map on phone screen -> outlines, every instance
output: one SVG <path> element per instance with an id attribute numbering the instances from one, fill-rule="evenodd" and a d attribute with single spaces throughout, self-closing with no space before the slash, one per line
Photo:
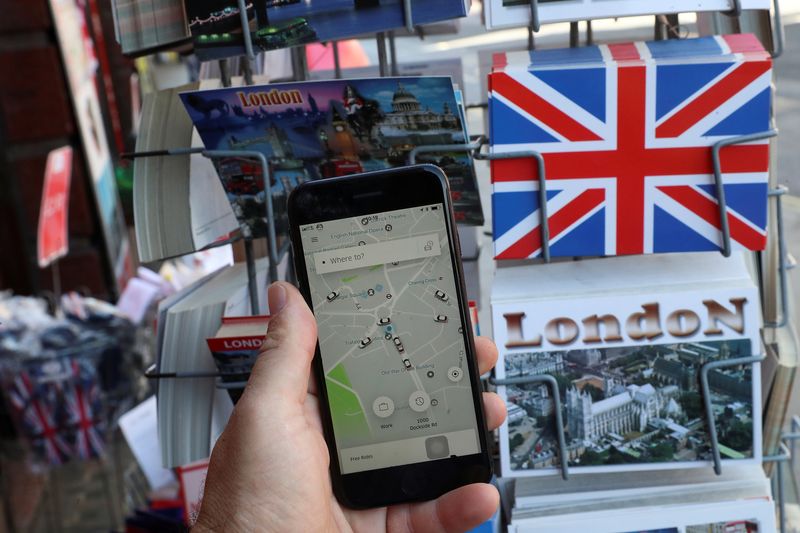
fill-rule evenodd
<path id="1" fill-rule="evenodd" d="M 304 225 L 300 228 L 333 425 L 342 474 L 480 453 L 480 445 L 463 335 L 468 326 L 462 323 L 445 219 L 447 213 L 442 203 Z"/>

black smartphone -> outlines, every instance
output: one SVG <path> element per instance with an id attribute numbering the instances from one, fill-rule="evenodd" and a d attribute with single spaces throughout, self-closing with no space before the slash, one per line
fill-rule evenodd
<path id="1" fill-rule="evenodd" d="M 446 176 L 437 166 L 421 165 L 303 183 L 290 194 L 288 211 L 296 271 L 300 289 L 316 317 L 319 339 L 314 363 L 324 427 L 329 448 L 334 491 L 340 502 L 351 508 L 369 508 L 410 501 L 433 499 L 464 484 L 489 481 L 491 472 L 478 371 L 463 278 L 458 240 Z"/>

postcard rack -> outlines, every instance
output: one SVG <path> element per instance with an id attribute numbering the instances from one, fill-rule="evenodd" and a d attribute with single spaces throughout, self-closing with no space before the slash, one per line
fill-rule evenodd
<path id="1" fill-rule="evenodd" d="M 490 142 L 486 136 L 478 136 L 473 142 L 463 144 L 417 147 L 408 154 L 408 164 L 417 164 L 420 154 L 448 151 L 469 153 L 475 160 L 532 159 L 536 161 L 541 239 L 541 260 L 546 263 L 551 262 L 545 155 L 533 150 L 502 153 L 486 153 L 481 149 Z M 199 154 L 212 159 L 226 157 L 244 157 L 259 160 L 265 185 L 268 252 L 269 256 L 269 282 L 277 280 L 277 265 L 288 252 L 288 243 L 277 249 L 272 198 L 270 190 L 269 166 L 265 156 L 257 151 L 210 151 L 200 148 L 176 148 L 146 152 L 122 154 L 127 158 Z M 772 138 L 778 134 L 775 129 L 759 133 L 725 139 L 712 146 L 711 155 L 719 213 L 719 227 L 722 237 L 721 253 L 726 257 L 731 255 L 731 238 L 721 161 L 721 151 L 727 146 Z M 781 311 L 779 320 L 764 322 L 765 327 L 782 328 L 788 321 L 788 294 L 787 271 L 791 265 L 787 258 L 782 214 L 781 198 L 788 190 L 781 186 L 768 191 L 769 198 L 775 198 L 776 206 L 779 262 L 778 267 Z M 394 31 L 375 33 L 380 77 L 396 73 L 397 62 Z M 238 0 L 245 51 L 244 71 L 246 84 L 252 84 L 252 77 L 248 75 L 250 61 L 256 58 L 246 14 L 245 0 Z M 244 240 L 248 277 L 248 284 L 253 314 L 258 310 L 258 292 L 255 281 L 255 263 L 251 239 L 245 236 Z M 784 48 L 783 28 L 778 0 L 773 0 L 774 12 L 772 58 L 780 56 Z M 159 374 L 152 367 L 145 373 L 148 378 L 180 378 L 223 377 L 218 373 L 176 372 Z M 293 64 L 298 79 L 307 79 L 308 74 L 303 45 L 293 49 Z M 540 24 L 538 0 L 530 0 L 531 32 L 539 32 Z M 402 0 L 407 31 L 415 31 L 411 0 Z M 341 78 L 338 43 L 332 40 L 331 45 L 334 57 L 334 75 L 337 80 Z M 570 28 L 570 47 L 579 46 L 578 22 L 572 22 Z M 742 12 L 740 0 L 732 0 L 732 9 L 723 14 L 737 18 Z M 224 86 L 230 86 L 230 75 L 224 58 L 220 63 Z M 587 20 L 587 43 L 593 42 L 591 20 Z M 719 469 L 719 449 L 714 447 L 715 471 Z M 220 383 L 217 387 L 228 388 L 244 385 L 239 383 Z M 563 476 L 567 477 L 567 463 L 563 460 Z M 486 103 L 466 107 L 487 108 Z M 389 55 L 386 46 L 387 36 L 389 43 Z"/>
<path id="2" fill-rule="evenodd" d="M 271 176 L 270 167 L 265 155 L 261 152 L 249 150 L 207 150 L 203 148 L 178 147 L 174 148 L 121 154 L 122 158 L 133 160 L 141 158 L 179 156 L 198 154 L 210 159 L 239 157 L 258 160 L 261 167 L 265 194 L 265 219 L 267 223 L 267 241 L 269 262 L 268 269 L 268 282 L 278 281 L 277 265 L 289 254 L 290 243 L 287 242 L 278 250 L 273 201 L 270 180 Z M 186 379 L 217 378 L 216 387 L 221 389 L 242 388 L 247 382 L 223 382 L 225 375 L 219 372 L 198 372 L 189 370 L 170 372 L 161 372 L 154 363 L 145 371 L 144 376 L 149 379 Z M 248 283 L 248 290 L 252 315 L 258 314 L 259 307 L 255 260 L 252 237 L 245 236 L 226 240 L 212 245 L 206 249 L 228 244 L 240 240 L 244 240 L 244 245 Z M 397 66 L 394 32 L 376 32 L 380 76 L 384 77 L 396 72 Z M 246 0 L 237 0 L 239 9 L 242 34 L 245 48 L 243 67 L 245 85 L 253 85 L 250 62 L 256 59 L 246 12 Z M 296 79 L 303 80 L 308 79 L 308 66 L 306 61 L 304 45 L 292 49 L 292 64 Z M 407 30 L 413 34 L 416 28 L 413 21 L 411 0 L 403 0 L 404 14 Z M 218 59 L 223 87 L 231 87 L 231 74 L 228 67 L 227 59 Z M 341 67 L 337 40 L 331 44 L 334 57 L 334 74 L 336 79 L 341 78 Z M 387 36 L 389 43 L 389 56 L 386 47 Z M 475 148 L 479 149 L 481 145 L 476 143 Z"/>
<path id="3" fill-rule="evenodd" d="M 545 157 L 539 152 L 534 150 L 503 153 L 484 153 L 481 149 L 491 141 L 485 136 L 478 136 L 472 143 L 418 147 L 409 152 L 408 161 L 410 165 L 416 164 L 420 154 L 446 151 L 455 152 L 468 152 L 474 159 L 487 161 L 530 158 L 536 160 L 542 246 L 541 257 L 544 262 L 550 262 L 549 226 L 548 219 Z M 269 193 L 269 166 L 264 155 L 257 151 L 208 151 L 201 148 L 179 148 L 148 152 L 122 154 L 128 158 L 196 154 L 211 158 L 230 157 L 245 157 L 259 159 L 265 180 L 266 204 L 266 214 L 268 222 L 268 242 L 270 262 L 269 281 L 277 280 L 277 264 L 288 251 L 288 244 L 277 250 L 272 199 Z M 714 172 L 714 185 L 718 201 L 719 217 L 719 228 L 722 238 L 721 253 L 727 257 L 731 255 L 731 238 L 721 161 L 721 150 L 728 146 L 772 138 L 778 134 L 777 130 L 773 129 L 768 131 L 724 139 L 712 145 L 711 156 Z M 788 304 L 787 271 L 791 266 L 787 258 L 782 216 L 781 198 L 787 191 L 786 187 L 780 186 L 768 191 L 768 196 L 776 200 L 778 247 L 781 259 L 778 266 L 782 313 L 779 321 L 765 323 L 764 327 L 782 327 L 788 320 Z M 396 52 L 394 42 L 394 31 L 376 33 L 380 77 L 385 77 L 396 71 Z M 773 58 L 780 57 L 784 48 L 784 35 L 779 0 L 773 0 Z M 246 59 L 251 60 L 256 58 L 252 43 L 251 34 L 247 20 L 245 0 L 238 0 Z M 538 0 L 530 0 L 531 30 L 536 33 L 541 27 Z M 406 29 L 413 33 L 416 27 L 412 16 L 412 0 L 402 0 Z M 341 78 L 338 43 L 331 41 L 335 67 L 335 79 Z M 252 259 L 252 242 L 245 238 L 245 247 L 251 251 L 248 255 L 248 279 L 254 279 L 254 263 Z M 741 0 L 731 0 L 731 10 L 722 13 L 731 17 L 742 16 Z M 577 22 L 571 22 L 570 46 L 578 47 Z M 295 66 L 299 66 L 297 78 L 307 79 L 307 66 L 304 61 L 295 61 Z M 257 296 L 251 284 L 250 291 L 252 308 L 257 309 Z M 587 42 L 593 41 L 591 20 L 587 20 Z M 386 40 L 388 36 L 391 59 L 387 57 Z M 483 103 L 466 107 L 486 108 L 487 104 Z M 293 51 L 303 51 L 305 47 L 299 46 Z M 229 79 L 223 85 L 230 86 Z M 178 377 L 174 376 L 151 376 L 156 377 Z"/>
<path id="4" fill-rule="evenodd" d="M 514 158 L 534 158 L 538 166 L 539 199 L 542 248 L 541 258 L 545 263 L 550 261 L 546 201 L 546 177 L 545 159 L 540 152 L 532 151 L 513 152 L 500 154 L 483 153 L 480 149 L 490 141 L 484 136 L 480 136 L 474 142 L 456 145 L 431 146 L 416 148 L 409 153 L 409 164 L 417 164 L 419 154 L 446 151 L 468 152 L 476 159 L 489 161 Z M 778 134 L 777 130 L 771 130 L 722 140 L 713 145 L 711 151 L 715 190 L 717 194 L 719 214 L 719 228 L 722 238 L 720 253 L 726 257 L 731 255 L 731 237 L 721 160 L 721 150 L 727 146 L 772 138 Z M 778 259 L 778 284 L 780 288 L 780 318 L 775 321 L 765 321 L 762 326 L 772 328 L 785 327 L 789 319 L 788 300 L 788 270 L 793 266 L 787 256 L 781 198 L 789 190 L 783 186 L 778 186 L 768 191 L 768 197 L 775 200 Z M 701 369 L 701 391 L 711 448 L 714 473 L 719 476 L 722 472 L 721 457 L 708 379 L 709 372 L 716 369 L 758 363 L 765 359 L 764 355 L 708 362 Z M 560 396 L 555 378 L 547 373 L 525 377 L 503 379 L 489 378 L 488 383 L 495 386 L 530 384 L 548 384 L 554 401 L 556 431 L 562 480 L 567 480 L 569 476 L 567 457 L 568 453 L 561 414 Z M 776 481 L 782 533 L 785 529 L 784 509 L 785 505 L 782 465 L 790 456 L 783 441 L 800 439 L 800 418 L 795 417 L 793 430 L 798 432 L 783 436 L 778 455 L 764 455 L 763 463 L 777 462 Z"/>
<path id="5" fill-rule="evenodd" d="M 418 147 L 409 153 L 408 164 L 417 164 L 420 154 L 440 152 L 468 152 L 473 159 L 491 161 L 502 159 L 531 158 L 536 160 L 541 238 L 542 242 L 540 258 L 545 263 L 550 262 L 549 233 L 546 197 L 546 171 L 545 156 L 535 150 L 495 154 L 482 152 L 482 147 L 490 143 L 488 137 L 480 136 L 471 142 L 458 145 Z M 731 235 L 720 152 L 728 146 L 770 139 L 777 135 L 777 130 L 771 129 L 767 131 L 725 139 L 713 145 L 710 152 L 719 214 L 718 229 L 721 235 L 720 253 L 727 258 L 732 254 Z M 767 450 L 761 462 L 777 464 L 772 482 L 778 511 L 780 533 L 786 533 L 786 493 L 784 468 L 790 463 L 790 475 L 794 476 L 796 443 L 800 438 L 800 417 L 794 416 L 792 420 L 792 431 L 781 435 L 777 450 Z M 711 465 L 716 476 L 722 475 L 722 462 L 715 415 L 710 393 L 709 374 L 714 370 L 760 363 L 766 358 L 764 354 L 709 362 L 701 367 L 700 386 L 711 454 Z M 787 271 L 794 266 L 787 253 L 781 198 L 789 191 L 783 185 L 768 189 L 768 198 L 775 200 L 776 228 L 778 259 L 779 312 L 777 320 L 764 321 L 763 328 L 782 328 L 789 322 Z M 525 385 L 539 385 L 548 387 L 554 401 L 554 419 L 560 475 L 563 480 L 569 480 L 569 457 L 561 410 L 561 401 L 557 381 L 549 373 L 504 379 L 490 377 L 485 381 L 492 386 Z M 774 0 L 773 41 L 772 59 L 777 58 L 783 53 L 784 39 L 779 2 Z M 540 29 L 537 0 L 530 0 L 531 16 L 529 49 L 533 48 L 532 34 Z M 579 40 L 577 21 L 570 24 L 570 47 L 576 47 Z M 742 9 L 740 0 L 732 0 L 732 9 L 723 14 L 733 17 L 741 16 Z M 593 41 L 591 20 L 587 20 L 587 44 Z M 487 109 L 486 102 L 465 107 Z M 765 292 L 763 275 L 759 278 L 761 295 Z"/>
<path id="6" fill-rule="evenodd" d="M 478 136 L 463 144 L 417 147 L 408 154 L 407 161 L 410 166 L 424 161 L 424 153 L 463 152 L 475 160 L 490 161 L 509 159 L 530 159 L 536 165 L 541 239 L 540 262 L 551 262 L 550 233 L 547 201 L 546 155 L 534 150 L 500 153 L 482 150 L 491 142 L 486 136 Z M 177 148 L 125 155 L 130 158 L 198 154 L 212 159 L 224 157 L 243 157 L 259 160 L 264 183 L 270 282 L 277 279 L 277 264 L 288 254 L 288 243 L 278 250 L 270 182 L 270 166 L 264 154 L 256 151 L 208 151 L 201 148 Z M 732 254 L 732 241 L 722 164 L 722 156 L 727 146 L 771 139 L 777 135 L 777 130 L 772 130 L 726 139 L 713 145 L 710 151 L 719 216 L 717 226 L 721 236 L 720 253 L 726 257 Z M 764 328 L 782 328 L 789 322 L 787 271 L 793 266 L 787 256 L 781 198 L 788 192 L 784 186 L 768 189 L 768 198 L 774 201 L 778 261 L 777 276 L 779 307 L 777 319 L 763 322 Z M 711 465 L 716 476 L 722 474 L 722 462 L 715 415 L 710 393 L 709 373 L 720 368 L 754 365 L 764 360 L 764 354 L 710 362 L 701 367 L 700 386 L 711 453 Z M 491 386 L 536 385 L 548 387 L 552 395 L 555 409 L 554 418 L 560 475 L 563 480 L 569 479 L 569 451 L 567 445 L 558 383 L 551 374 L 539 374 L 524 377 L 503 379 L 491 377 L 486 380 Z M 786 531 L 785 506 L 786 502 L 784 469 L 789 465 L 794 472 L 796 443 L 800 438 L 800 416 L 792 419 L 792 432 L 781 434 L 778 450 L 766 450 L 762 462 L 777 464 L 773 481 L 782 533 Z M 397 74 L 397 56 L 394 31 L 375 33 L 379 74 L 383 77 Z M 244 382 L 222 382 L 225 375 L 218 372 L 194 372 L 190 371 L 162 372 L 152 365 L 145 373 L 146 377 L 156 379 L 177 379 L 215 378 L 220 389 L 244 387 Z M 243 71 L 247 85 L 252 84 L 249 62 L 256 58 L 246 13 L 245 0 L 238 0 L 244 46 Z M 779 1 L 773 0 L 772 47 L 771 56 L 777 59 L 784 51 L 784 38 Z M 252 239 L 244 237 L 248 276 L 248 284 L 253 314 L 258 311 L 258 292 L 255 281 L 255 261 L 253 257 Z M 302 80 L 309 78 L 304 45 L 292 49 L 292 60 L 296 78 Z M 529 49 L 534 49 L 533 36 L 541 27 L 538 0 L 530 0 Z M 423 34 L 414 23 L 411 0 L 402 0 L 405 26 L 409 33 Z M 335 79 L 342 79 L 338 41 L 327 42 L 332 48 Z M 579 22 L 570 22 L 570 47 L 578 47 L 580 39 Z M 674 28 L 672 17 L 656 17 L 656 38 L 664 38 L 658 26 Z M 723 14 L 732 17 L 742 16 L 741 0 L 730 0 L 731 9 Z M 225 60 L 220 60 L 224 86 L 230 86 L 230 77 Z M 593 43 L 592 20 L 586 20 L 586 43 Z M 488 103 L 482 102 L 464 107 L 487 109 Z M 765 275 L 759 277 L 761 295 L 765 294 Z M 675 37 L 680 37 L 679 32 L 673 32 Z"/>
<path id="7" fill-rule="evenodd" d="M 265 195 L 265 213 L 267 225 L 267 241 L 269 262 L 268 279 L 270 283 L 278 279 L 277 266 L 289 252 L 288 241 L 278 250 L 273 201 L 271 193 L 271 178 L 270 167 L 264 153 L 251 150 L 207 150 L 203 148 L 178 147 L 144 152 L 132 152 L 120 154 L 122 158 L 132 160 L 149 157 L 182 156 L 196 154 L 212 159 L 239 157 L 258 160 L 261 168 Z M 211 248 L 244 240 L 249 295 L 252 314 L 258 314 L 258 289 L 256 283 L 256 270 L 252 239 L 246 236 L 225 240 L 207 247 Z M 246 0 L 237 0 L 245 52 L 242 56 L 244 81 L 246 85 L 253 85 L 252 72 L 250 62 L 256 59 L 247 13 Z M 380 77 L 384 77 L 396 71 L 396 51 L 393 32 L 376 32 L 376 42 L 378 49 Z M 305 80 L 309 77 L 304 45 L 292 49 L 292 62 L 296 79 Z M 231 87 L 231 74 L 228 67 L 227 59 L 218 59 L 223 87 Z M 403 0 L 404 15 L 407 29 L 412 33 L 415 28 L 413 21 L 411 0 Z M 162 374 L 148 371 L 145 375 L 150 378 L 207 377 L 188 372 L 177 375 L 173 373 Z M 336 79 L 341 77 L 338 42 L 332 41 Z M 388 35 L 391 63 L 387 56 L 386 41 Z M 226 384 L 225 388 L 230 388 L 231 384 Z"/>
<path id="8" fill-rule="evenodd" d="M 261 152 L 249 150 L 206 150 L 202 148 L 175 148 L 171 149 L 129 153 L 123 154 L 124 158 L 133 159 L 152 157 L 175 156 L 198 154 L 210 159 L 237 157 L 259 160 L 263 178 L 265 197 L 265 215 L 267 223 L 267 239 L 269 263 L 268 268 L 268 279 L 270 283 L 278 280 L 277 266 L 287 254 L 289 247 L 288 242 L 278 250 L 277 243 L 277 236 L 275 230 L 273 198 L 272 200 L 269 165 L 265 156 Z M 244 236 L 244 242 L 248 280 L 248 287 L 252 314 L 258 314 L 259 305 L 258 296 L 258 288 L 256 284 L 256 268 L 252 237 Z M 224 244 L 228 244 L 232 241 L 225 241 Z"/>
<path id="9" fill-rule="evenodd" d="M 205 148 L 180 147 L 122 154 L 123 158 L 133 160 L 141 158 L 201 155 L 212 160 L 227 158 L 244 158 L 257 160 L 261 170 L 265 199 L 265 219 L 267 231 L 268 274 L 267 279 L 269 284 L 278 280 L 278 266 L 289 253 L 290 244 L 288 241 L 278 248 L 272 191 L 270 166 L 264 153 L 253 150 L 206 150 Z M 257 282 L 256 261 L 253 246 L 253 237 L 248 234 L 243 236 L 225 240 L 210 246 L 204 249 L 230 244 L 239 240 L 244 240 L 245 261 L 247 274 L 248 295 L 252 315 L 259 315 L 259 290 Z M 229 389 L 243 387 L 245 383 L 222 382 L 222 373 L 216 372 L 179 371 L 171 372 L 163 372 L 154 364 L 145 370 L 144 377 L 151 379 L 184 379 L 217 378 L 217 388 Z M 255 57 L 249 37 L 246 14 L 240 9 L 243 31 L 246 37 L 247 51 L 245 64 L 245 85 L 253 85 L 252 75 L 247 75 L 249 68 L 249 61 Z M 231 77 L 227 67 L 227 60 L 221 59 L 219 63 L 223 87 L 231 87 Z M 301 77 L 306 78 L 307 68 L 303 60 Z M 239 0 L 240 8 L 244 5 L 244 0 Z"/>
<path id="10" fill-rule="evenodd" d="M 289 253 L 289 242 L 278 248 L 275 227 L 275 218 L 271 186 L 271 176 L 267 160 L 263 153 L 250 150 L 206 150 L 202 148 L 178 148 L 172 149 L 124 154 L 128 158 L 133 159 L 151 157 L 172 156 L 198 154 L 210 159 L 238 157 L 258 160 L 261 168 L 264 184 L 265 202 L 265 218 L 267 222 L 268 272 L 268 282 L 271 283 L 278 280 L 277 266 Z M 253 247 L 253 238 L 249 236 L 243 236 L 248 284 L 248 291 L 252 316 L 259 314 L 259 289 L 257 284 L 256 263 Z M 199 378 L 222 377 L 219 372 L 195 372 L 191 371 L 171 372 L 161 372 L 152 364 L 145 372 L 145 377 L 149 379 Z M 223 383 L 218 381 L 217 388 L 232 388 L 243 387 L 244 383 Z M 226 240 L 223 244 L 230 244 L 231 240 Z"/>

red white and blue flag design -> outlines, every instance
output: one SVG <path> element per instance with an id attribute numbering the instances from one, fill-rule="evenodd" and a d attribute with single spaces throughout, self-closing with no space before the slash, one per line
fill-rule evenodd
<path id="1" fill-rule="evenodd" d="M 41 460 L 52 465 L 60 465 L 74 458 L 87 459 L 103 457 L 105 449 L 105 430 L 103 400 L 99 386 L 96 368 L 91 360 L 80 358 L 57 357 L 31 361 L 23 367 L 6 370 L 6 383 L 4 389 L 22 435 L 28 439 L 33 450 Z"/>
<path id="2" fill-rule="evenodd" d="M 72 430 L 75 456 L 81 459 L 89 459 L 103 457 L 105 450 L 104 425 L 101 418 L 102 412 L 100 392 L 96 377 L 96 372 L 91 363 L 74 359 L 70 362 L 72 371 L 72 380 L 67 389 L 64 397 L 67 410 L 67 426 Z"/>
<path id="3" fill-rule="evenodd" d="M 66 437 L 59 426 L 57 412 L 59 385 L 38 385 L 26 370 L 21 370 L 14 378 L 8 391 L 8 398 L 13 410 L 19 419 L 22 432 L 30 441 L 33 448 L 43 460 L 52 465 L 59 465 L 64 463 L 71 457 L 71 448 Z"/>
<path id="4" fill-rule="evenodd" d="M 521 61 L 512 54 L 498 54 L 490 81 L 490 134 L 493 154 L 537 150 L 545 156 L 551 256 L 616 255 L 719 250 L 722 245 L 719 209 L 715 194 L 711 146 L 722 139 L 769 130 L 771 93 L 771 59 L 753 35 L 731 36 L 637 43 L 524 53 Z M 539 256 L 542 249 L 536 160 L 519 158 L 492 161 L 495 254 L 498 259 L 519 259 Z M 766 140 L 724 147 L 721 152 L 722 172 L 733 249 L 761 250 L 766 243 L 769 146 Z"/>

